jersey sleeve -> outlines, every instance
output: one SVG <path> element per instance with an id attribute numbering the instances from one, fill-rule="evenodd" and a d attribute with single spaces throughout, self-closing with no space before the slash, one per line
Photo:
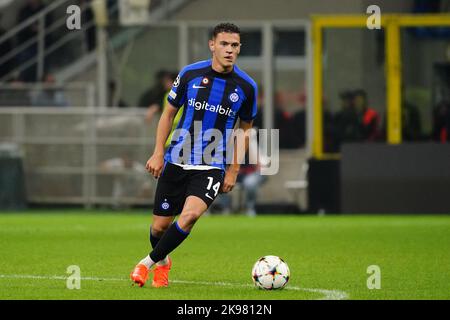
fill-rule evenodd
<path id="1" fill-rule="evenodd" d="M 242 106 L 239 111 L 239 118 L 247 122 L 251 122 L 252 121 L 256 118 L 257 112 L 257 86 L 252 84 L 249 88 L 246 93 L 245 91 L 246 98 L 244 101 Z"/>
<path id="2" fill-rule="evenodd" d="M 173 84 L 172 88 L 169 93 L 167 99 L 168 102 L 174 106 L 174 107 L 179 108 L 185 103 L 187 94 L 187 89 L 188 83 L 186 71 L 184 68 L 179 74 L 175 80 Z"/>

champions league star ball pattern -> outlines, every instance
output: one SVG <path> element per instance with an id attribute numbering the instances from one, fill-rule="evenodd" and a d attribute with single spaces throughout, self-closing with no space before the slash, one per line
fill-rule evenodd
<path id="1" fill-rule="evenodd" d="M 281 289 L 285 287 L 289 280 L 290 275 L 290 271 L 288 265 L 280 258 L 276 256 L 269 255 L 261 258 L 254 264 L 252 271 L 252 275 L 253 281 L 256 287 L 261 288 L 266 290 L 270 290 Z"/>

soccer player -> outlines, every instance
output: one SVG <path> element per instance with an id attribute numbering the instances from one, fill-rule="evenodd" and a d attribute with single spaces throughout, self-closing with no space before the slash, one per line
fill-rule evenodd
<path id="1" fill-rule="evenodd" d="M 149 270 L 154 266 L 152 286 L 157 287 L 168 287 L 168 276 L 172 263 L 168 254 L 180 245 L 188 236 L 196 222 L 212 203 L 220 191 L 226 193 L 231 191 L 235 184 L 241 162 L 248 148 L 248 135 L 257 112 L 257 87 L 255 82 L 234 64 L 240 52 L 240 30 L 236 25 L 229 23 L 221 23 L 215 27 L 209 43 L 212 59 L 195 63 L 184 67 L 175 81 L 168 97 L 169 104 L 164 110 L 158 125 L 154 152 L 146 164 L 147 169 L 158 181 L 154 203 L 153 220 L 150 230 L 150 240 L 153 250 L 136 265 L 130 276 L 132 281 L 142 287 L 148 279 Z M 218 139 L 215 151 L 224 156 L 214 157 L 212 161 L 206 161 L 204 155 L 211 141 L 202 138 L 203 132 L 214 128 L 222 134 L 222 139 Z M 165 152 L 164 145 L 178 110 L 182 105 L 184 109 L 177 130 L 181 131 L 178 138 L 174 136 L 170 145 Z M 227 133 L 234 129 L 239 117 L 239 127 L 246 135 L 243 151 L 237 151 L 233 135 Z M 234 148 L 231 163 L 226 164 L 226 150 L 230 140 Z M 189 147 L 190 154 L 185 154 L 186 147 Z M 195 129 L 201 123 L 201 132 Z M 173 222 L 176 215 L 179 215 L 178 221 Z"/>

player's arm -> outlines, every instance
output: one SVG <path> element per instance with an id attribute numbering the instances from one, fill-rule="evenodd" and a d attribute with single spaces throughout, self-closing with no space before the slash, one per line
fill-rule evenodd
<path id="1" fill-rule="evenodd" d="M 147 162 L 146 168 L 155 178 L 159 178 L 162 172 L 164 164 L 164 156 L 165 148 L 164 150 L 165 143 L 171 131 L 174 119 L 179 109 L 175 107 L 169 102 L 164 109 L 159 121 L 157 129 L 156 138 L 155 148 L 153 154 Z"/>
<path id="2" fill-rule="evenodd" d="M 240 163 L 242 163 L 249 147 L 250 135 L 253 125 L 253 121 L 256 117 L 257 111 L 257 87 L 255 82 L 250 82 L 251 86 L 248 86 L 244 89 L 246 98 L 238 114 L 239 116 L 239 130 L 244 134 L 240 135 L 239 133 L 235 136 L 239 139 L 244 138 L 244 141 L 233 141 L 234 145 L 233 152 L 233 160 L 225 173 L 224 182 L 221 190 L 226 193 L 232 190 L 236 182 L 240 167 Z"/>
<path id="3" fill-rule="evenodd" d="M 237 177 L 240 169 L 240 165 L 243 161 L 248 150 L 249 146 L 250 131 L 253 126 L 253 121 L 248 122 L 240 119 L 239 124 L 239 129 L 243 131 L 243 135 L 237 135 L 238 140 L 243 137 L 244 141 L 234 141 L 233 156 L 233 161 L 228 168 L 225 174 L 224 181 L 222 188 L 222 191 L 226 193 L 231 191 L 236 183 Z"/>

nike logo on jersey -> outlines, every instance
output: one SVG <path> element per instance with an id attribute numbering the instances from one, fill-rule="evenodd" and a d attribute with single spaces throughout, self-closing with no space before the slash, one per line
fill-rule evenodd
<path id="1" fill-rule="evenodd" d="M 194 89 L 198 89 L 207 88 L 203 86 L 198 86 L 194 84 L 192 87 Z"/>
<path id="2" fill-rule="evenodd" d="M 215 200 L 207 193 L 205 193 L 205 196 L 212 200 Z"/>

